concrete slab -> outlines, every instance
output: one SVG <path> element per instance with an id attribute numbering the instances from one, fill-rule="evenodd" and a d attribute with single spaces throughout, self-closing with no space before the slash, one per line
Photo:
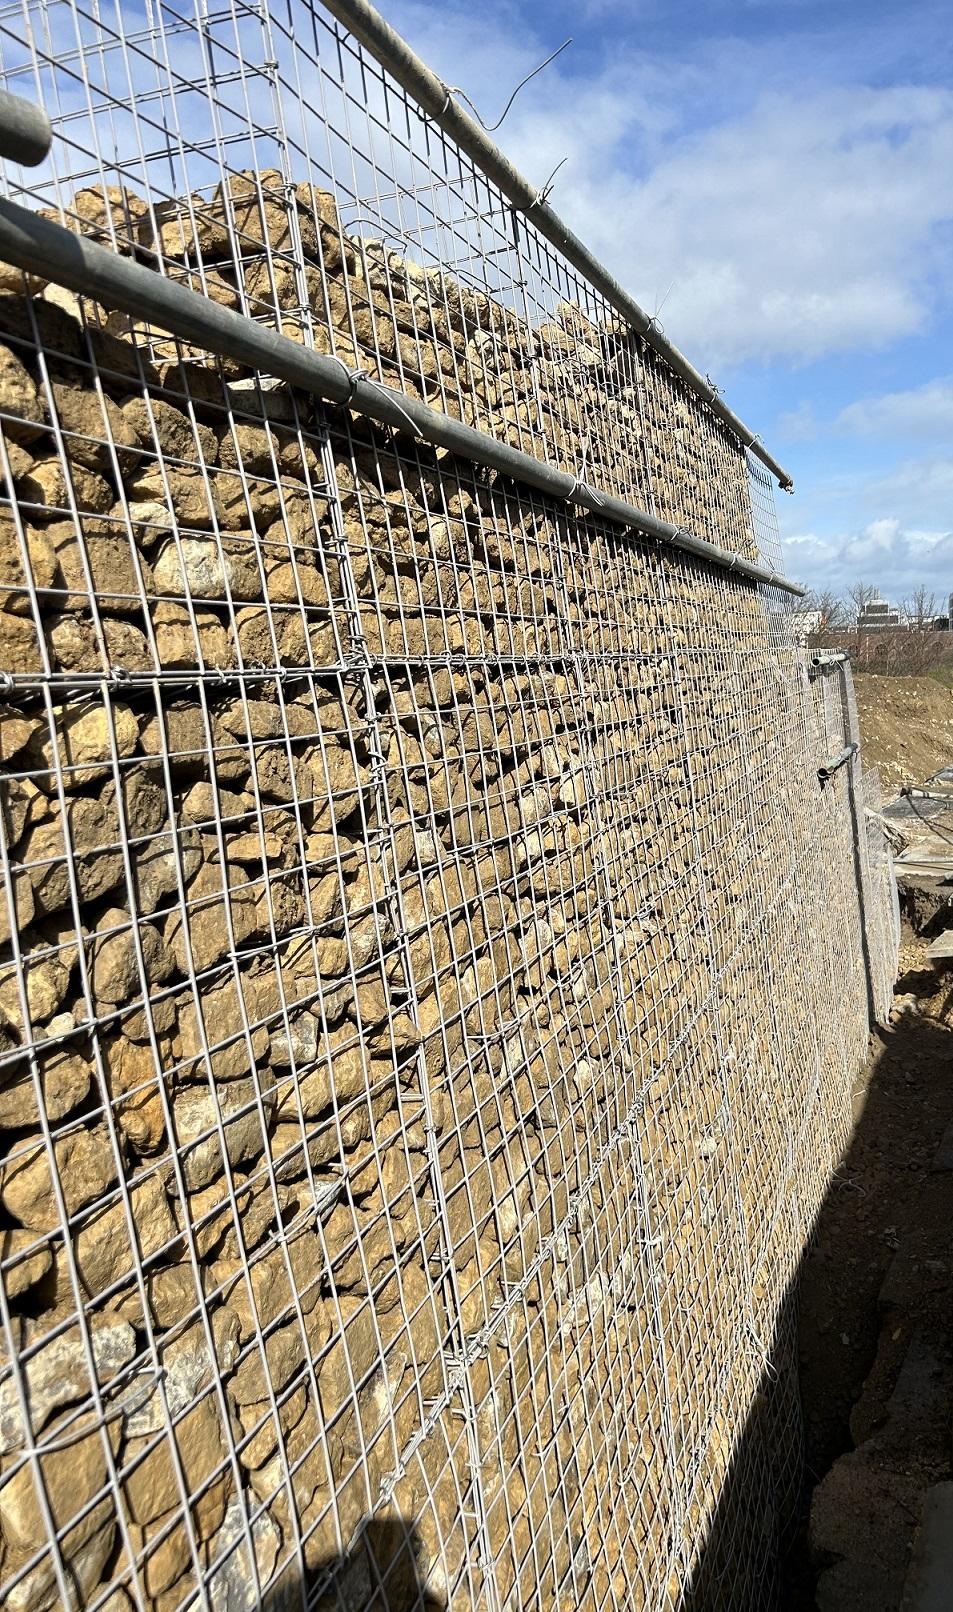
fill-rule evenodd
<path id="1" fill-rule="evenodd" d="M 943 883 L 953 878 L 953 857 L 929 857 L 907 856 L 906 852 L 903 856 L 895 859 L 894 866 L 898 881 L 902 882 L 917 879 L 929 879 L 939 883 Z"/>

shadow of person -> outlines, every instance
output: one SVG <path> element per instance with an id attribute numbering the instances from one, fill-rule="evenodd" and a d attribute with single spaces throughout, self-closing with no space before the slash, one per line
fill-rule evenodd
<path id="1" fill-rule="evenodd" d="M 303 1576 L 298 1563 L 290 1562 L 260 1598 L 261 1612 L 357 1612 L 446 1612 L 447 1601 L 431 1592 L 422 1570 L 422 1544 L 412 1523 L 397 1516 L 368 1519 L 346 1552 L 318 1563 Z"/>

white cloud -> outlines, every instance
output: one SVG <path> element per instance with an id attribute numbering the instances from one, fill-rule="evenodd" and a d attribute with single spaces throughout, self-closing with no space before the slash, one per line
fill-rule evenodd
<path id="1" fill-rule="evenodd" d="M 886 598 L 897 601 L 923 584 L 946 597 L 953 581 L 953 529 L 937 530 L 908 526 L 896 517 L 878 517 L 857 531 L 825 536 L 810 531 L 795 533 L 781 539 L 787 572 L 810 587 L 844 592 L 850 585 L 861 579 L 876 586 Z"/>
<path id="2" fill-rule="evenodd" d="M 892 511 L 908 525 L 930 529 L 953 521 L 953 457 L 946 455 L 906 460 L 884 475 L 870 478 L 858 491 L 858 501 L 868 508 Z"/>
<path id="3" fill-rule="evenodd" d="M 804 441 L 832 435 L 878 439 L 887 442 L 912 439 L 920 442 L 953 441 L 953 376 L 935 379 L 914 388 L 857 399 L 826 421 L 819 417 L 813 403 L 807 400 L 778 418 L 779 438 L 789 441 Z"/>
<path id="4" fill-rule="evenodd" d="M 777 427 L 778 436 L 781 441 L 805 441 L 815 439 L 822 429 L 812 402 L 805 400 L 798 407 L 779 416 Z"/>
<path id="5" fill-rule="evenodd" d="M 841 411 L 834 423 L 835 430 L 863 437 L 933 439 L 953 441 L 953 377 L 930 381 L 919 387 L 858 400 Z"/>
<path id="6" fill-rule="evenodd" d="M 707 58 L 664 59 L 636 50 L 622 38 L 614 55 L 591 68 L 563 56 L 523 90 L 497 139 L 532 179 L 542 183 L 564 156 L 552 203 L 650 312 L 664 299 L 664 327 L 702 367 L 778 359 L 797 362 L 888 343 L 924 330 L 951 270 L 953 90 L 911 85 L 876 88 L 833 82 L 821 54 L 816 74 L 729 39 L 711 42 Z M 559 39 L 543 41 L 529 33 L 524 12 L 466 13 L 411 4 L 399 13 L 428 56 L 455 68 L 487 117 L 497 112 L 506 90 Z M 693 105 L 714 105 L 716 121 L 699 130 L 689 126 Z M 728 97 L 710 87 L 720 79 L 737 93 Z"/>
<path id="7" fill-rule="evenodd" d="M 679 142 L 642 183 L 619 175 L 611 182 L 609 216 L 622 224 L 610 232 L 590 202 L 587 229 L 646 302 L 674 281 L 664 321 L 682 344 L 711 364 L 784 358 L 802 362 L 849 349 L 885 344 L 924 329 L 934 302 L 935 283 L 925 270 L 942 225 L 953 216 L 953 199 L 947 181 L 953 154 L 953 94 L 912 88 L 885 90 L 848 89 L 801 96 L 767 95 L 745 116 Z M 572 204 L 581 211 L 586 204 L 576 191 Z"/>
<path id="8" fill-rule="evenodd" d="M 916 32 L 900 14 L 858 33 L 854 19 L 808 19 L 800 33 L 783 7 L 766 30 L 732 37 L 738 11 L 725 4 L 720 32 L 712 11 L 672 49 L 657 11 L 643 23 L 644 0 L 637 0 L 639 19 L 631 23 L 615 8 L 610 39 L 582 28 L 576 45 L 523 89 L 495 139 L 532 181 L 541 185 L 563 157 L 552 197 L 555 208 L 650 312 L 661 304 L 665 329 L 703 370 L 749 361 L 789 365 L 836 355 L 867 351 L 922 335 L 949 309 L 953 275 L 953 89 L 938 87 L 933 61 L 948 24 L 944 9 L 925 7 Z M 944 456 L 953 380 L 941 377 L 925 386 L 874 397 L 862 396 L 838 414 L 818 396 L 786 416 L 781 427 L 790 440 L 833 434 L 857 444 L 835 471 L 824 457 L 824 481 L 800 477 L 802 496 L 781 506 L 787 573 L 812 585 L 844 588 L 863 574 L 890 595 L 903 596 L 922 582 L 946 594 L 953 579 L 953 457 Z M 544 11 L 531 14 L 515 0 L 490 0 L 482 10 L 397 0 L 396 24 L 450 84 L 461 82 L 491 122 L 514 84 L 562 40 Z M 881 442 L 922 443 L 936 454 L 896 466 Z M 582 0 L 591 19 L 605 0 Z"/>
<path id="9" fill-rule="evenodd" d="M 907 459 L 885 470 L 832 477 L 811 487 L 805 500 L 782 503 L 778 509 L 788 574 L 809 585 L 841 589 L 861 577 L 881 588 L 885 597 L 900 597 L 922 583 L 947 595 L 953 587 L 953 452 Z"/>

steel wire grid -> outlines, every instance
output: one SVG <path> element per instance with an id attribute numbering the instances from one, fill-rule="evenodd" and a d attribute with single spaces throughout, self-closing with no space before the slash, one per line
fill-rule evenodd
<path id="1" fill-rule="evenodd" d="M 749 448 L 746 452 L 753 537 L 756 550 L 766 563 L 770 563 L 778 572 L 782 572 L 784 564 L 772 477 Z M 782 596 L 779 600 L 779 608 L 787 610 L 791 607 Z M 779 646 L 787 641 L 785 634 L 779 633 Z"/>
<path id="2" fill-rule="evenodd" d="M 136 250 L 169 275 L 325 351 L 519 447 L 751 557 L 757 556 L 745 450 L 589 286 L 332 18 L 301 0 L 271 10 L 238 2 L 196 10 L 148 4 L 144 29 L 131 30 L 115 11 L 56 0 L 42 12 L 42 30 L 18 7 L 8 7 L 2 47 L 5 82 L 41 100 L 56 117 L 58 139 L 52 174 L 19 182 L 19 192 L 126 251 Z M 106 185 L 117 192 L 109 206 L 89 191 Z"/>
<path id="3" fill-rule="evenodd" d="M 711 1606 L 770 1605 L 773 1557 L 799 1461 L 790 1320 L 796 1266 L 850 1121 L 850 1085 L 894 969 L 890 874 L 858 763 L 819 788 L 816 771 L 852 734 L 850 682 L 814 679 L 787 640 L 778 598 L 292 393 L 8 270 L 0 295 L 1 665 L 20 674 L 0 713 L 0 942 L 0 1313 L 5 1356 L 0 1377 L 0 1594 L 11 1609 L 110 1608 L 674 1606 L 697 1590 Z M 0 13 L 6 82 L 58 113 L 58 169 L 17 193 L 202 289 L 593 477 L 738 548 L 771 540 L 771 506 L 738 450 L 540 243 L 340 30 L 314 9 L 149 10 L 140 24 L 60 5 Z"/>

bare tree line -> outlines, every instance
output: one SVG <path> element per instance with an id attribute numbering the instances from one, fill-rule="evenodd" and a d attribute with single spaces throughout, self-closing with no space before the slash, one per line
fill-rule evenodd
<path id="1" fill-rule="evenodd" d="M 946 616 L 947 601 L 922 584 L 898 602 L 896 609 L 900 623 L 887 627 L 872 627 L 863 621 L 868 607 L 879 598 L 878 589 L 859 579 L 841 595 L 831 590 L 816 590 L 806 595 L 802 606 L 805 612 L 819 615 L 819 627 L 810 633 L 809 642 L 816 647 L 849 648 L 859 667 L 870 671 L 914 675 L 947 665 L 953 666 L 953 625 Z"/>
<path id="2" fill-rule="evenodd" d="M 821 618 L 821 630 L 832 631 L 855 627 L 870 605 L 879 598 L 878 589 L 860 579 L 848 587 L 842 596 L 831 590 L 810 591 L 805 597 L 802 608 L 807 612 L 818 612 Z M 934 631 L 937 620 L 946 617 L 946 601 L 921 584 L 896 605 L 902 628 L 908 631 Z"/>

